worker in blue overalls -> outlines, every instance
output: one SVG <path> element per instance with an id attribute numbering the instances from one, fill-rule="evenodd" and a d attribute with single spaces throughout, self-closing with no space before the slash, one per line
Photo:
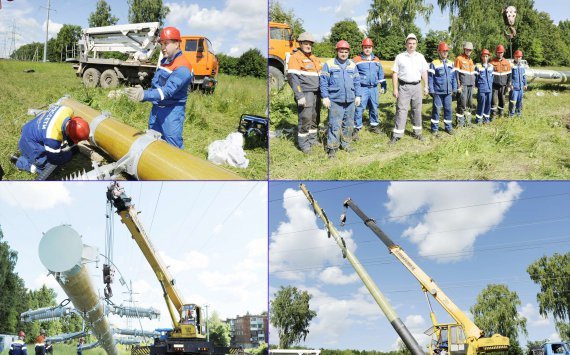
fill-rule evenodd
<path id="1" fill-rule="evenodd" d="M 354 118 L 355 106 L 359 106 L 361 101 L 361 90 L 358 71 L 354 62 L 348 58 L 350 51 L 350 46 L 348 42 L 344 40 L 339 40 L 336 45 L 336 57 L 327 61 L 323 66 L 319 77 L 320 85 L 320 90 L 323 104 L 328 110 L 328 126 L 327 143 L 328 159 L 334 158 L 339 147 L 347 152 L 352 152 L 353 148 L 350 145 L 354 123 Z"/>
<path id="2" fill-rule="evenodd" d="M 516 50 L 514 54 L 514 63 L 512 66 L 512 79 L 510 88 L 509 103 L 509 114 L 511 118 L 516 114 L 520 117 L 522 112 L 523 100 L 523 90 L 527 91 L 527 83 L 526 79 L 525 68 L 521 64 L 521 59 L 523 55 L 522 50 Z"/>
<path id="3" fill-rule="evenodd" d="M 372 53 L 373 49 L 373 41 L 369 38 L 365 38 L 362 43 L 362 52 L 352 59 L 356 64 L 360 77 L 361 92 L 362 96 L 361 104 L 356 107 L 355 120 L 355 125 L 353 135 L 353 140 L 358 140 L 358 133 L 363 126 L 362 118 L 364 110 L 369 108 L 370 127 L 371 132 L 380 134 L 378 114 L 378 85 L 380 85 L 382 95 L 386 90 L 386 83 L 382 66 L 379 59 Z"/>
<path id="4" fill-rule="evenodd" d="M 181 37 L 179 30 L 173 27 L 165 27 L 160 34 L 161 49 L 164 56 L 152 80 L 152 88 L 146 91 L 140 86 L 125 89 L 130 100 L 137 101 L 149 101 L 153 103 L 149 119 L 149 128 L 161 133 L 164 140 L 170 144 L 182 149 L 184 148 L 182 135 L 185 116 L 186 103 L 188 96 L 188 88 L 192 81 L 193 71 L 191 64 L 183 54 L 180 48 Z"/>
<path id="5" fill-rule="evenodd" d="M 477 94 L 476 124 L 485 123 L 489 123 L 491 119 L 490 119 L 492 95 L 493 83 L 493 77 L 494 67 L 489 62 L 490 53 L 488 49 L 484 49 L 481 54 L 482 59 L 482 63 L 478 63 L 475 67 Z"/>
<path id="6" fill-rule="evenodd" d="M 73 116 L 73 111 L 70 107 L 58 105 L 54 105 L 48 110 L 40 114 L 23 126 L 21 136 L 18 145 L 22 156 L 13 155 L 9 158 L 13 161 L 18 169 L 34 173 L 41 173 L 47 164 L 60 165 L 67 163 L 72 159 L 72 148 L 81 141 L 89 138 L 90 128 L 88 123 L 80 117 Z"/>
<path id="7" fill-rule="evenodd" d="M 457 92 L 457 76 L 455 71 L 454 64 L 448 57 L 449 46 L 444 42 L 439 42 L 438 49 L 439 58 L 430 63 L 428 71 L 428 82 L 429 92 L 433 99 L 431 123 L 431 131 L 434 136 L 438 137 L 438 129 L 440 113 L 439 112 L 443 105 L 444 118 L 443 118 L 445 130 L 448 134 L 453 134 L 452 123 L 452 95 Z"/>

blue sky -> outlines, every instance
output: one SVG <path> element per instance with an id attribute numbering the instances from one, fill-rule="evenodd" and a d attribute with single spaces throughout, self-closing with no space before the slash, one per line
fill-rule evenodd
<path id="1" fill-rule="evenodd" d="M 207 304 L 223 318 L 234 318 L 247 312 L 258 314 L 267 309 L 267 182 L 124 182 L 125 190 L 133 199 L 141 221 L 159 254 L 168 266 L 185 301 L 202 305 Z M 3 182 L 0 186 L 0 223 L 5 239 L 18 254 L 16 270 L 31 290 L 46 284 L 56 290 L 59 302 L 67 297 L 39 260 L 38 248 L 42 233 L 61 224 L 69 224 L 82 235 L 84 244 L 96 246 L 102 254 L 105 249 L 105 195 L 107 182 L 29 182 L 25 183 Z M 140 306 L 160 309 L 161 320 L 143 320 L 143 327 L 148 330 L 171 325 L 160 287 L 151 269 L 118 215 L 114 214 L 115 235 L 114 262 L 127 282 L 132 281 L 135 299 Z M 127 289 L 121 286 L 117 277 L 113 287 L 115 304 L 127 304 Z M 92 263 L 89 267 L 94 283 L 103 295 L 101 262 L 97 270 Z M 111 321 L 115 327 L 126 327 L 126 319 L 112 316 Z"/>
<path id="2" fill-rule="evenodd" d="M 266 0 L 222 0 L 210 1 L 206 0 L 174 1 L 166 0 L 162 2 L 172 10 L 164 23 L 168 26 L 175 26 L 179 28 L 182 34 L 204 34 L 212 41 L 215 52 L 238 56 L 250 48 L 259 48 L 265 55 L 267 51 L 267 14 L 268 8 Z M 16 47 L 36 41 L 44 43 L 45 37 L 45 31 L 47 0 L 15 0 L 11 2 L 1 0 L 3 5 L 0 11 L 0 57 L 5 57 L 9 51 L 12 35 L 12 25 L 15 24 L 16 38 Z M 88 27 L 88 17 L 96 8 L 96 0 L 51 0 L 51 8 L 55 10 L 51 12 L 49 29 L 50 37 L 56 36 L 63 24 L 70 24 Z M 113 15 L 119 18 L 118 24 L 128 24 L 128 5 L 126 0 L 107 0 Z M 7 39 L 7 49 L 3 48 Z"/>
<path id="3" fill-rule="evenodd" d="M 318 40 L 330 34 L 330 30 L 333 24 L 344 19 L 349 18 L 354 19 L 362 30 L 366 30 L 366 20 L 370 7 L 371 1 L 367 0 L 316 0 L 312 1 L 298 0 L 279 0 L 280 4 L 286 9 L 293 9 L 297 17 L 302 19 L 305 30 L 314 34 Z M 535 9 L 549 13 L 555 23 L 569 18 L 568 4 L 568 0 L 535 0 Z M 434 8 L 429 23 L 426 24 L 422 19 L 417 19 L 416 24 L 426 34 L 429 30 L 447 30 L 449 25 L 449 14 L 447 10 L 442 13 L 437 5 L 437 0 L 428 0 L 425 2 L 433 4 Z"/>
<path id="4" fill-rule="evenodd" d="M 351 210 L 348 214 L 347 226 L 341 228 L 338 223 L 344 199 L 350 196 L 368 216 L 375 218 L 379 225 L 445 292 L 470 317 L 469 308 L 475 304 L 477 295 L 490 283 L 505 284 L 520 297 L 519 313 L 527 318 L 528 340 L 559 339 L 552 318 L 541 318 L 535 296 L 540 288 L 529 279 L 526 268 L 541 256 L 570 252 L 570 183 L 561 182 L 306 182 L 308 188 L 344 237 L 348 246 L 364 266 L 382 292 L 387 296 L 399 315 L 421 344 L 427 344 L 428 339 L 423 333 L 430 325 L 428 306 L 419 284 Z M 312 294 L 311 307 L 319 315 L 311 322 L 309 335 L 303 345 L 316 348 L 364 349 L 386 351 L 395 349 L 398 337 L 348 262 L 342 258 L 340 250 L 332 239 L 327 239 L 323 224 L 313 213 L 297 182 L 270 182 L 269 205 L 270 223 L 270 299 L 281 285 L 293 285 Z M 443 309 L 432 300 L 439 321 L 452 321 Z M 276 344 L 278 339 L 274 330 L 270 334 L 270 342 Z M 526 346 L 527 338 L 523 336 L 519 339 L 522 346 Z"/>

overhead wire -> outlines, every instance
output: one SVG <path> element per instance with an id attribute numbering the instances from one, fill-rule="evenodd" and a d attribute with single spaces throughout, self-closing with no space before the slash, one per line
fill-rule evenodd
<path id="1" fill-rule="evenodd" d="M 151 233 L 157 209 L 161 195 L 162 190 L 164 181 L 161 181 L 160 189 L 157 197 L 153 214 L 149 230 L 149 234 Z"/>

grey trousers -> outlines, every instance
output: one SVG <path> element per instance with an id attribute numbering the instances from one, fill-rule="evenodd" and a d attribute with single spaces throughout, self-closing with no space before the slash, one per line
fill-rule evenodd
<path id="1" fill-rule="evenodd" d="M 399 85 L 399 95 L 397 99 L 397 108 L 395 122 L 395 126 L 393 130 L 393 136 L 397 138 L 403 137 L 407 120 L 407 116 L 410 104 L 411 102 L 412 120 L 412 124 L 415 135 L 420 135 L 422 132 L 422 119 L 421 115 L 422 103 L 422 88 L 420 83 L 413 85 Z"/>
<path id="2" fill-rule="evenodd" d="M 473 107 L 472 102 L 472 94 L 473 86 L 464 86 L 462 91 L 458 98 L 457 103 L 456 119 L 458 127 L 463 127 L 466 122 L 469 126 L 471 123 L 471 111 Z"/>
<path id="3" fill-rule="evenodd" d="M 298 107 L 298 132 L 297 141 L 300 149 L 308 149 L 312 146 L 318 144 L 317 130 L 320 119 L 320 110 L 321 106 L 320 95 L 316 92 L 304 92 L 304 94 L 306 101 L 305 107 Z"/>

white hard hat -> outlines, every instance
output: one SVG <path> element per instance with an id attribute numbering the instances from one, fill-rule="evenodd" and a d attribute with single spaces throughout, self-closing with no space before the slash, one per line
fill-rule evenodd
<path id="1" fill-rule="evenodd" d="M 473 50 L 474 47 L 473 46 L 472 42 L 465 42 L 463 46 L 464 49 L 468 49 Z"/>
<path id="2" fill-rule="evenodd" d="M 410 39 L 415 39 L 417 42 L 417 38 L 415 34 L 414 33 L 410 33 L 406 38 L 406 42 Z"/>
<path id="3" fill-rule="evenodd" d="M 313 35 L 308 32 L 304 32 L 300 34 L 298 38 L 298 42 L 305 42 L 305 41 L 314 43 L 315 41 Z"/>

